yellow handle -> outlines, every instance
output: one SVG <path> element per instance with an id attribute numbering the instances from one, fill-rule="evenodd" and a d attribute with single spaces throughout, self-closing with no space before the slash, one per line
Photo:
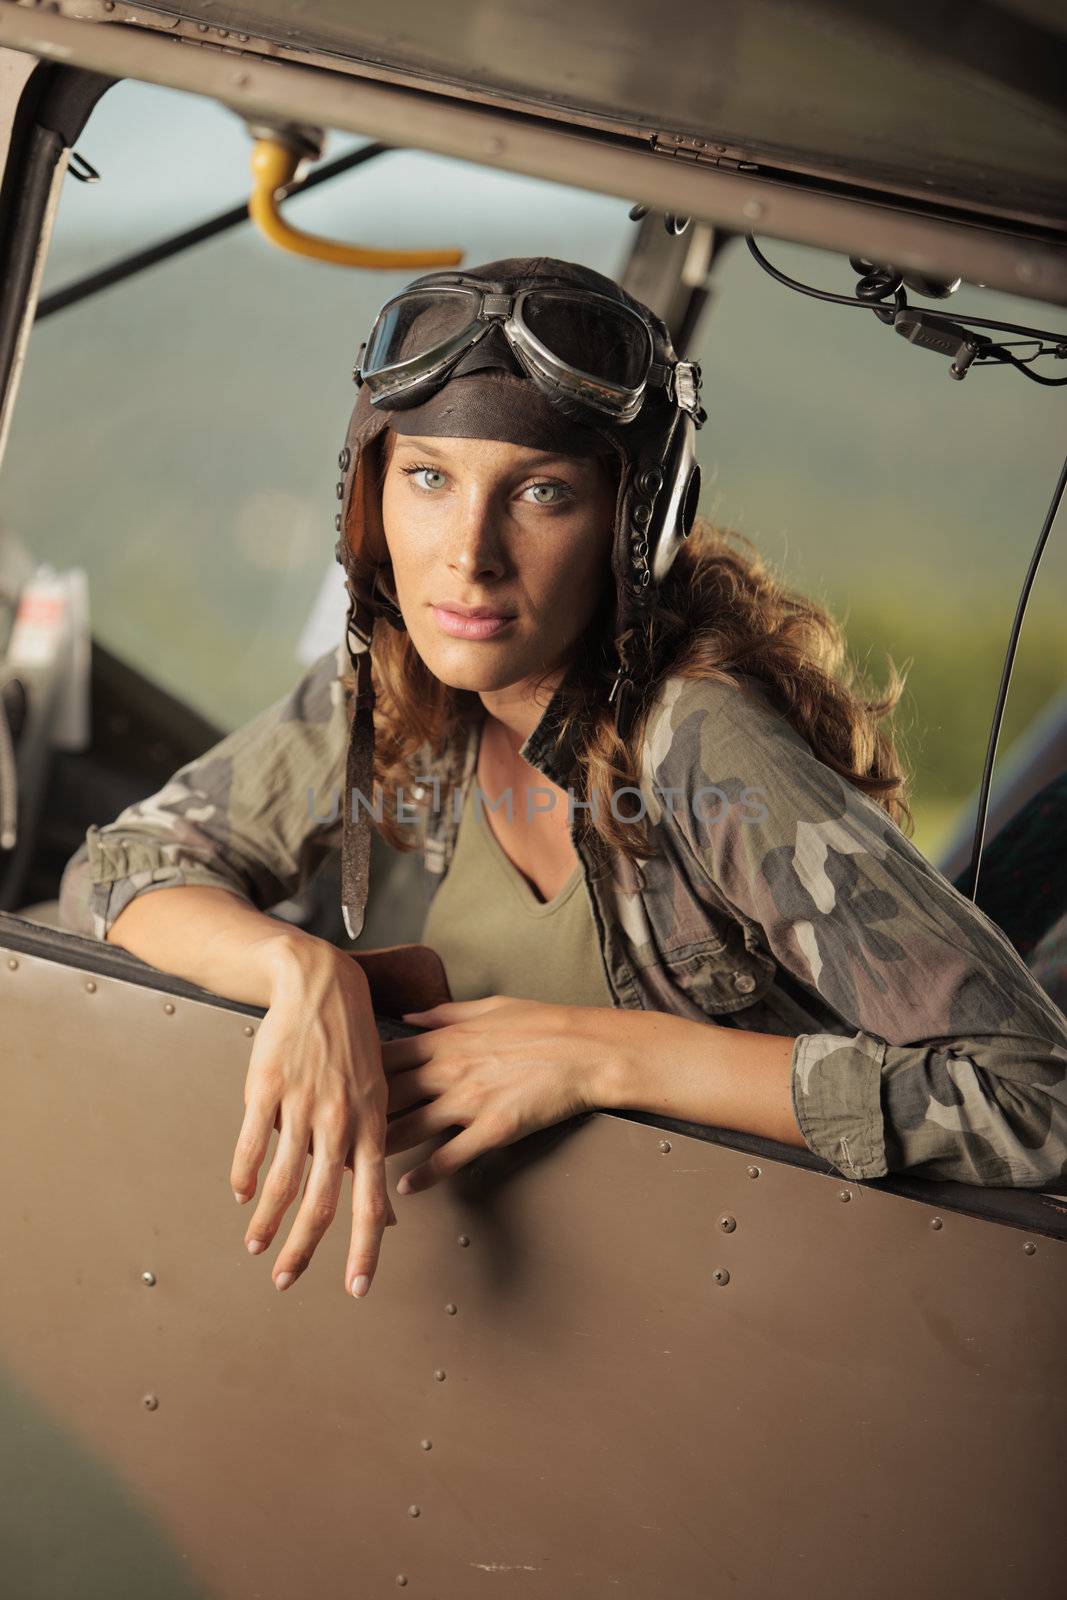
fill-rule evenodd
<path id="1" fill-rule="evenodd" d="M 280 140 L 260 138 L 255 141 L 251 163 L 253 187 L 249 202 L 249 213 L 253 222 L 270 242 L 281 248 L 302 256 L 343 266 L 376 269 L 449 266 L 460 264 L 464 254 L 457 250 L 423 251 L 389 251 L 344 244 L 317 237 L 290 227 L 279 213 L 276 192 L 291 182 L 301 158 L 300 152 Z"/>

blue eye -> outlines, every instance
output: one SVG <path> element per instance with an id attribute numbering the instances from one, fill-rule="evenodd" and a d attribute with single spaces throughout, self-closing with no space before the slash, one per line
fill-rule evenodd
<path id="1" fill-rule="evenodd" d="M 531 503 L 546 507 L 555 507 L 564 503 L 573 496 L 572 490 L 564 483 L 542 481 L 529 485 L 522 491 L 524 495 L 533 493 L 536 497 Z M 437 483 L 420 483 L 418 486 L 422 492 L 431 493 L 436 492 L 447 479 L 447 475 L 443 470 L 424 464 L 413 464 L 400 469 L 405 476 L 416 479 L 424 475 L 441 481 Z"/>
<path id="2" fill-rule="evenodd" d="M 443 480 L 445 475 L 438 469 L 426 466 L 410 466 L 402 469 L 405 475 L 411 477 L 425 473 Z M 426 491 L 430 492 L 440 485 L 419 485 Z"/>

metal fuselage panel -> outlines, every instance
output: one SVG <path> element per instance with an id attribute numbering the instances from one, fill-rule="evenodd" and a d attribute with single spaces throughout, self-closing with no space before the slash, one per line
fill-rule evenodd
<path id="1" fill-rule="evenodd" d="M 480 1592 L 574 1600 L 730 1594 L 743 1600 L 820 1599 L 838 1583 L 868 1600 L 1054 1594 L 1063 1569 L 1062 1466 L 1067 1389 L 1061 1342 L 1067 1299 L 1067 1243 L 601 1113 L 496 1154 L 450 1184 L 398 1202 L 371 1296 L 358 1303 L 343 1293 L 349 1192 L 305 1276 L 279 1296 L 269 1270 L 296 1208 L 264 1258 L 243 1250 L 249 1210 L 235 1208 L 228 1182 L 256 1016 L 12 950 L 0 950 L 4 1113 L 0 1128 L 7 1197 L 0 1326 L 7 1396 L 22 1425 L 5 1434 L 6 1478 L 23 1482 L 19 1538 L 5 1537 L 5 1592 L 40 1596 L 66 1597 L 71 1567 L 95 1573 L 101 1592 L 270 1600 L 395 1592 L 462 1600 Z M 120 1506 L 98 1551 L 66 1512 L 65 1454 L 113 1486 Z M 47 1437 L 52 1471 L 21 1474 Z M 410 1151 L 390 1161 L 390 1183 L 417 1158 Z"/>

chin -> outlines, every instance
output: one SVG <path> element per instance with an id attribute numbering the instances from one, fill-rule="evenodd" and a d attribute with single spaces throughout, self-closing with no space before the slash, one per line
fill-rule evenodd
<path id="1" fill-rule="evenodd" d="M 431 673 L 449 688 L 474 692 L 485 692 L 508 687 L 535 669 L 531 666 L 525 668 L 514 649 L 493 649 L 491 641 L 480 642 L 459 640 L 447 641 L 443 646 L 440 637 L 431 641 L 421 640 L 412 635 L 412 641 L 421 659 Z"/>

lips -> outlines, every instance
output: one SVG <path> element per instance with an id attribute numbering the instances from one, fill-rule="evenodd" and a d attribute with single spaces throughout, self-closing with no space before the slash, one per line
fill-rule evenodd
<path id="1" fill-rule="evenodd" d="M 431 610 L 437 624 L 442 631 L 452 637 L 476 641 L 489 639 L 508 627 L 515 618 L 492 613 L 485 614 L 485 608 L 473 608 L 473 614 L 458 611 L 449 607 L 434 605 Z"/>
<path id="2" fill-rule="evenodd" d="M 502 620 L 510 620 L 513 614 L 509 613 L 504 613 L 490 606 L 467 606 L 457 602 L 443 601 L 434 603 L 434 609 L 446 611 L 463 617 L 470 618 Z"/>

